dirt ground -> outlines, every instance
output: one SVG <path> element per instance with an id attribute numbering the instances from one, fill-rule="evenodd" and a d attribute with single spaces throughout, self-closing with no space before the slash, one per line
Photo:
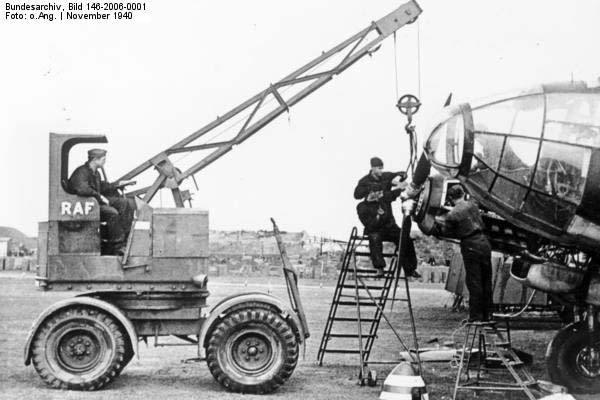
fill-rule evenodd
<path id="1" fill-rule="evenodd" d="M 35 317 L 48 305 L 71 294 L 37 291 L 32 274 L 0 272 L 0 386 L 0 399 L 115 399 L 125 400 L 142 399 L 189 399 L 196 398 L 221 400 L 258 397 L 233 394 L 224 391 L 213 379 L 204 362 L 182 363 L 183 359 L 195 357 L 195 347 L 162 347 L 140 344 L 140 358 L 132 360 L 120 377 L 103 390 L 96 392 L 65 392 L 47 388 L 31 366 L 25 367 L 23 363 L 23 348 L 27 331 Z M 280 390 L 265 398 L 272 399 L 378 399 L 380 387 L 360 387 L 356 384 L 357 370 L 357 357 L 326 355 L 324 366 L 316 366 L 316 355 L 334 287 L 308 283 L 302 285 L 300 289 L 307 313 L 312 336 L 308 341 L 305 355 L 290 380 Z M 443 306 L 448 303 L 449 295 L 438 286 L 426 286 L 422 284 L 414 286 L 411 292 L 415 306 L 418 333 L 421 346 L 436 338 L 441 342 L 452 340 L 452 334 L 465 315 L 451 312 Z M 248 284 L 228 282 L 226 277 L 209 281 L 210 303 L 232 293 L 252 290 L 269 291 L 276 295 L 285 296 L 283 281 L 274 277 L 270 282 L 256 280 Z M 534 354 L 533 375 L 541 379 L 545 379 L 543 354 L 553 332 L 518 331 L 513 334 L 514 346 Z M 426 364 L 425 375 L 431 399 L 450 399 L 456 371 L 449 363 Z M 400 347 L 391 330 L 382 323 L 371 359 L 397 361 Z M 404 305 L 396 303 L 391 318 L 394 326 L 400 330 L 404 338 L 410 339 L 407 313 Z M 496 393 L 484 393 L 479 398 L 517 399 L 525 397 L 516 393 L 512 396 Z M 391 369 L 392 365 L 375 368 L 382 378 Z M 580 396 L 577 400 L 591 400 L 594 396 Z"/>

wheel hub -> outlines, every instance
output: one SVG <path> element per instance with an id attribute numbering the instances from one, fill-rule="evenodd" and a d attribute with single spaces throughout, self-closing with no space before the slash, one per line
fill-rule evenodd
<path id="1" fill-rule="evenodd" d="M 59 339 L 58 350 L 58 360 L 63 367 L 73 372 L 83 372 L 93 367 L 101 355 L 100 347 L 97 338 L 91 333 L 84 330 L 80 331 L 71 331 L 67 332 Z"/>
<path id="2" fill-rule="evenodd" d="M 273 353 L 271 344 L 269 340 L 258 332 L 251 332 L 236 338 L 233 342 L 231 348 L 231 356 L 238 368 L 246 373 L 257 373 L 269 367 L 273 359 Z"/>
<path id="3" fill-rule="evenodd" d="M 595 378 L 600 376 L 600 346 L 587 346 L 581 350 L 578 354 L 576 359 L 577 365 L 580 369 L 583 372 L 590 377 Z"/>
<path id="4" fill-rule="evenodd" d="M 249 356 L 255 356 L 258 352 L 258 351 L 257 347 L 253 346 L 250 346 L 252 347 L 249 347 L 247 352 Z"/>

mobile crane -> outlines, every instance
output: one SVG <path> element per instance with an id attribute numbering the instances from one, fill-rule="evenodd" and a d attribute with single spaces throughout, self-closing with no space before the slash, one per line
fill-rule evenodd
<path id="1" fill-rule="evenodd" d="M 173 336 L 197 347 L 200 358 L 205 359 L 212 374 L 221 385 L 232 391 L 251 393 L 269 393 L 290 378 L 297 364 L 299 346 L 309 335 L 293 276 L 285 274 L 290 296 L 291 307 L 282 300 L 264 293 L 248 293 L 227 297 L 218 303 L 207 313 L 208 212 L 184 206 L 191 194 L 180 188 L 181 183 L 241 144 L 280 115 L 367 55 L 376 51 L 383 40 L 405 25 L 414 22 L 422 11 L 415 1 L 409 1 L 390 13 L 234 108 L 199 130 L 126 173 L 118 180 L 130 180 L 154 168 L 158 174 L 152 184 L 123 194 L 136 200 L 136 214 L 124 256 L 102 255 L 103 236 L 98 201 L 71 193 L 67 184 L 70 151 L 75 145 L 108 142 L 103 135 L 50 134 L 49 218 L 39 225 L 39 267 L 37 281 L 42 290 L 80 292 L 76 296 L 52 304 L 37 317 L 28 335 L 24 352 L 25 364 L 32 364 L 42 379 L 51 387 L 75 390 L 97 390 L 111 382 L 124 368 L 137 351 L 138 341 L 153 337 L 156 345 L 163 336 Z M 240 117 L 243 124 L 232 139 L 221 141 L 210 140 L 198 143 L 217 128 Z M 187 169 L 178 168 L 171 155 L 196 152 L 207 149 L 210 153 Z M 153 208 L 148 204 L 163 187 L 171 190 L 176 208 Z M 286 88 L 294 88 L 292 95 L 286 95 Z"/>

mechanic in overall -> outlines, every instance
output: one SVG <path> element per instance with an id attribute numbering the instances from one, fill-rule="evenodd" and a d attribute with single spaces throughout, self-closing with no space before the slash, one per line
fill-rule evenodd
<path id="1" fill-rule="evenodd" d="M 133 181 L 122 181 L 111 183 L 102 180 L 99 170 L 103 168 L 106 161 L 106 150 L 100 149 L 90 149 L 88 153 L 88 161 L 74 170 L 68 182 L 70 191 L 76 195 L 96 198 L 100 205 L 100 218 L 107 223 L 108 244 L 103 254 L 122 255 L 125 247 L 134 216 L 135 205 L 125 198 L 119 196 L 117 190 L 135 182 Z"/>
<path id="2" fill-rule="evenodd" d="M 454 185 L 448 191 L 447 196 L 453 208 L 444 216 L 436 219 L 433 230 L 433 235 L 443 236 L 460 239 L 460 247 L 466 273 L 466 283 L 469 293 L 469 321 L 489 321 L 493 310 L 493 300 L 491 254 L 491 245 L 484 231 L 484 224 L 477 205 L 474 201 L 465 199 L 465 193 L 460 185 Z"/>
<path id="3" fill-rule="evenodd" d="M 368 236 L 370 251 L 370 257 L 374 268 L 378 269 L 378 275 L 381 276 L 386 266 L 386 262 L 383 256 L 383 241 L 392 242 L 398 246 L 401 233 L 401 229 L 397 224 L 393 215 L 391 203 L 397 199 L 406 185 L 406 172 L 383 172 L 383 161 L 377 157 L 373 157 L 370 161 L 371 168 L 368 174 L 360 179 L 354 191 L 354 198 L 361 201 L 357 206 L 357 212 L 360 220 L 364 227 L 364 233 Z M 410 238 L 405 250 L 405 254 L 399 255 L 408 261 L 404 262 L 406 276 L 420 277 L 416 271 L 417 261 L 413 242 Z"/>

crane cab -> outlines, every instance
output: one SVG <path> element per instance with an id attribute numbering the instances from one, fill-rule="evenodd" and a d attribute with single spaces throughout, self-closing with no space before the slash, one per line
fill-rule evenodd
<path id="1" fill-rule="evenodd" d="M 39 224 L 39 285 L 46 290 L 175 290 L 193 290 L 192 277 L 207 273 L 208 243 L 208 212 L 196 209 L 170 208 L 153 208 L 138 199 L 136 214 L 129 239 L 128 253 L 124 257 L 103 255 L 102 223 L 100 216 L 100 205 L 95 198 L 78 196 L 69 191 L 68 183 L 70 164 L 78 161 L 70 159 L 71 150 L 77 145 L 108 143 L 104 135 L 67 135 L 50 133 L 49 203 L 48 220 Z"/>

